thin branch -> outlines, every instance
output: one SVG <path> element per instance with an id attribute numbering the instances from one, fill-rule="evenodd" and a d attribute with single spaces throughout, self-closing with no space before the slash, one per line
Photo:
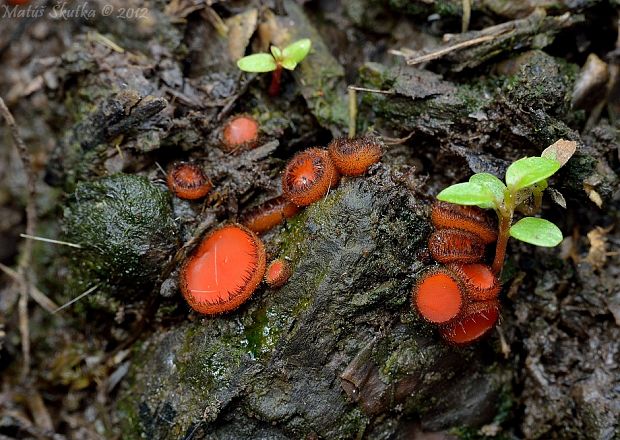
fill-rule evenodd
<path id="1" fill-rule="evenodd" d="M 501 34 L 497 35 L 488 35 L 482 36 L 461 42 L 445 47 L 443 47 L 430 53 L 414 57 L 407 60 L 407 65 L 414 65 L 438 59 L 451 52 L 456 51 L 473 46 L 498 38 Z"/>
<path id="2" fill-rule="evenodd" d="M 48 312 L 52 313 L 58 308 L 57 304 L 35 286 L 31 286 L 30 291 L 30 295 L 32 299 Z M 22 285 L 25 283 L 23 276 L 18 273 L 14 270 L 4 264 L 0 263 L 0 270 L 2 271 L 10 277 L 16 282 Z"/>
<path id="3" fill-rule="evenodd" d="M 462 33 L 468 32 L 467 31 L 469 27 L 471 16 L 471 0 L 462 0 L 463 13 L 462 20 Z"/>
<path id="4" fill-rule="evenodd" d="M 19 133 L 19 130 L 13 116 L 7 107 L 3 99 L 0 97 L 0 113 L 4 118 L 10 131 L 24 169 L 26 176 L 28 189 L 26 209 L 26 234 L 34 237 L 36 225 L 36 206 L 35 202 L 36 192 L 36 182 L 30 154 Z M 21 293 L 18 305 L 19 321 L 23 359 L 22 377 L 28 377 L 30 366 L 30 345 L 28 307 L 28 301 L 30 294 L 30 286 L 32 285 L 30 277 L 31 273 L 30 266 L 32 255 L 32 240 L 27 240 L 24 245 L 23 251 L 18 268 L 18 273 L 23 276 L 24 281 L 20 290 Z"/>
<path id="5" fill-rule="evenodd" d="M 99 284 L 97 284 L 76 297 L 53 311 L 54 314 L 68 307 L 74 303 L 78 301 L 89 294 L 95 291 L 99 286 Z"/>
<path id="6" fill-rule="evenodd" d="M 354 138 L 356 134 L 357 116 L 358 111 L 357 108 L 357 90 L 353 88 L 349 87 L 348 90 L 348 99 L 349 121 L 349 129 L 348 138 Z"/>
<path id="7" fill-rule="evenodd" d="M 395 94 L 395 92 L 391 90 L 384 90 L 368 88 L 350 85 L 349 84 L 348 89 L 358 91 L 373 93 L 380 94 L 384 94 L 391 95 Z"/>
<path id="8" fill-rule="evenodd" d="M 37 236 L 33 236 L 26 234 L 20 234 L 20 237 L 37 241 L 39 241 L 56 244 L 63 245 L 80 249 L 82 248 L 82 246 L 78 244 L 52 239 Z"/>

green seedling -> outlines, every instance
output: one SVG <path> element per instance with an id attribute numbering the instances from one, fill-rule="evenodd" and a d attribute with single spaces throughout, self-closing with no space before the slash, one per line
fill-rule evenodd
<path id="1" fill-rule="evenodd" d="M 512 237 L 537 246 L 550 247 L 557 246 L 563 239 L 560 229 L 550 221 L 533 216 L 540 212 L 543 192 L 548 186 L 547 179 L 557 172 L 569 159 L 575 151 L 576 142 L 560 140 L 545 150 L 540 157 L 528 157 L 517 160 L 508 167 L 505 177 L 505 183 L 490 173 L 478 173 L 471 176 L 468 182 L 455 184 L 441 191 L 437 196 L 439 200 L 456 204 L 478 206 L 484 209 L 493 209 L 497 214 L 499 221 L 498 239 L 492 269 L 497 275 L 501 272 L 504 262 L 508 239 Z M 512 224 L 517 212 L 526 216 Z"/>
<path id="2" fill-rule="evenodd" d="M 282 69 L 294 70 L 298 64 L 307 56 L 311 48 L 311 39 L 301 39 L 282 49 L 276 46 L 271 46 L 270 53 L 263 53 L 253 54 L 242 58 L 237 61 L 238 68 L 243 71 L 260 73 L 273 72 L 269 92 L 269 96 L 277 96 L 280 91 L 280 85 Z"/>

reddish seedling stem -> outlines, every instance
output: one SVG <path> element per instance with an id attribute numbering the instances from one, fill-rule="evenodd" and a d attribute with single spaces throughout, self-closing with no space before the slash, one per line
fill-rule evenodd
<path id="1" fill-rule="evenodd" d="M 282 71 L 282 65 L 278 61 L 276 69 L 272 73 L 272 77 L 270 86 L 268 92 L 270 96 L 278 96 L 280 92 L 280 86 Z"/>
<path id="2" fill-rule="evenodd" d="M 500 216 L 499 228 L 499 232 L 498 237 L 496 244 L 496 248 L 494 260 L 492 266 L 492 270 L 496 276 L 500 277 L 499 276 L 503 267 L 509 236 L 509 232 L 511 224 L 511 218 L 502 216 Z"/>

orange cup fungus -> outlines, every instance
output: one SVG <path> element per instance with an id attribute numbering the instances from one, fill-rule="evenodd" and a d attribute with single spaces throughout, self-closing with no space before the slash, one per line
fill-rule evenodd
<path id="1" fill-rule="evenodd" d="M 382 153 L 382 147 L 378 140 L 370 137 L 360 137 L 351 139 L 344 137 L 334 139 L 328 144 L 328 149 L 330 156 L 339 172 L 343 175 L 348 176 L 359 176 L 364 174 L 370 166 L 376 163 L 381 159 Z"/>
<path id="2" fill-rule="evenodd" d="M 198 165 L 190 163 L 177 163 L 167 172 L 167 183 L 170 190 L 179 198 L 192 200 L 202 198 L 209 192 L 212 187 L 211 181 Z"/>
<path id="3" fill-rule="evenodd" d="M 451 343 L 458 345 L 463 345 L 471 343 L 481 338 L 494 328 L 499 318 L 499 304 L 497 300 L 484 301 L 474 302 L 466 305 L 460 315 L 453 321 L 442 327 L 440 332 L 443 338 Z"/>
<path id="4" fill-rule="evenodd" d="M 479 301 L 483 301 L 492 299 L 496 299 L 501 289 L 499 281 L 489 267 L 483 264 L 467 264 L 455 263 L 448 266 L 450 270 L 457 275 L 467 291 L 467 296 L 473 300 Z"/>
<path id="5" fill-rule="evenodd" d="M 444 269 L 440 268 L 425 273 L 413 289 L 413 300 L 415 305 L 421 316 L 432 323 L 439 324 L 447 323 L 456 317 L 461 310 L 464 301 L 461 288 L 453 275 Z"/>
<path id="6" fill-rule="evenodd" d="M 464 230 L 478 235 L 484 244 L 488 244 L 497 241 L 497 232 L 484 211 L 478 207 L 457 205 L 444 202 L 438 202 L 433 205 L 431 213 L 431 220 L 436 229 L 443 229 L 447 228 Z"/>
<path id="7" fill-rule="evenodd" d="M 285 219 L 290 218 L 297 214 L 301 210 L 298 206 L 292 203 L 282 196 L 280 196 L 269 200 L 250 210 L 242 216 L 241 223 L 253 232 L 260 234 L 265 233 L 284 221 Z"/>
<path id="8" fill-rule="evenodd" d="M 180 285 L 183 296 L 192 308 L 199 313 L 211 315 L 223 313 L 236 309 L 251 296 L 262 279 L 265 272 L 266 256 L 263 243 L 255 234 L 243 226 L 236 224 L 230 224 L 213 231 L 206 236 L 198 247 L 186 260 L 182 267 L 180 275 Z"/>
<path id="9" fill-rule="evenodd" d="M 292 273 L 290 266 L 286 260 L 282 259 L 275 259 L 268 265 L 265 276 L 265 280 L 268 285 L 272 288 L 278 288 L 282 286 L 287 282 L 290 277 Z"/>
<path id="10" fill-rule="evenodd" d="M 429 237 L 428 244 L 429 250 L 434 260 L 441 263 L 450 263 L 454 262 L 473 263 L 482 260 L 485 250 L 484 245 L 477 235 L 467 231 L 455 229 L 441 229 L 433 232 Z"/>
<path id="11" fill-rule="evenodd" d="M 319 200 L 326 194 L 331 187 L 335 187 L 339 183 L 340 176 L 327 151 L 319 148 L 311 148 L 298 153 L 290 160 L 285 169 L 282 178 L 282 187 L 285 197 L 293 203 L 299 206 L 306 206 Z"/>
<path id="12" fill-rule="evenodd" d="M 499 318 L 499 304 L 497 300 L 501 287 L 498 279 L 489 267 L 481 262 L 484 257 L 485 245 L 497 240 L 497 232 L 483 210 L 474 207 L 462 206 L 441 202 L 432 205 L 431 220 L 436 229 L 429 237 L 428 246 L 433 260 L 449 265 L 428 271 L 414 288 L 414 305 L 425 319 L 439 325 L 442 337 L 452 344 L 461 345 L 472 343 L 487 334 L 496 324 Z"/>
<path id="13" fill-rule="evenodd" d="M 225 124 L 222 134 L 223 149 L 228 152 L 231 152 L 255 148 L 257 146 L 259 137 L 259 124 L 254 118 L 248 115 L 243 114 L 232 117 Z"/>

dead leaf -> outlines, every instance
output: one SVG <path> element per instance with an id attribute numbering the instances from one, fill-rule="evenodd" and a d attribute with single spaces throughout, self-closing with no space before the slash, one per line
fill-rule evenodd
<path id="1" fill-rule="evenodd" d="M 562 193 L 559 191 L 553 188 L 548 188 L 548 191 L 550 195 L 553 202 L 565 209 L 567 207 L 565 199 Z"/>
<path id="2" fill-rule="evenodd" d="M 565 165 L 572 156 L 573 156 L 576 151 L 577 146 L 577 142 L 573 141 L 569 141 L 564 139 L 560 139 L 550 146 L 543 150 L 541 157 L 552 159 L 560 162 L 561 166 Z"/>
<path id="3" fill-rule="evenodd" d="M 595 227 L 594 229 L 587 233 L 587 237 L 590 243 L 590 247 L 586 261 L 596 268 L 601 269 L 604 265 L 607 259 L 610 254 L 607 250 L 607 239 L 606 237 L 613 227 L 613 225 L 607 228 L 603 228 L 599 226 Z"/>
<path id="4" fill-rule="evenodd" d="M 231 60 L 237 60 L 244 56 L 249 42 L 257 27 L 258 13 L 258 9 L 250 9 L 242 13 L 229 18 L 225 22 L 228 29 L 228 49 Z"/>
<path id="5" fill-rule="evenodd" d="M 592 186 L 584 182 L 583 186 L 586 193 L 591 201 L 596 204 L 599 208 L 602 208 L 603 202 L 602 198 L 598 192 L 596 192 Z"/>

